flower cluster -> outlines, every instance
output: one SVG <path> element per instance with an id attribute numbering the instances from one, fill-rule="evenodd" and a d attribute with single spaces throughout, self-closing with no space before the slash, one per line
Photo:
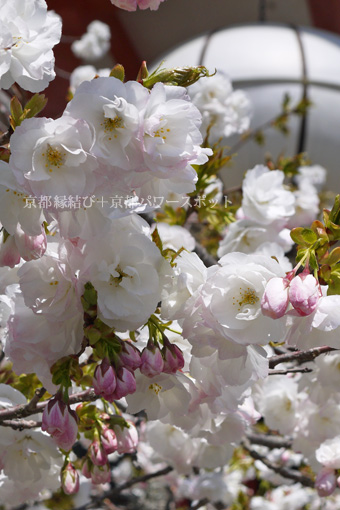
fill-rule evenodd
<path id="1" fill-rule="evenodd" d="M 82 68 L 72 75 L 70 101 L 59 119 L 37 117 L 45 102 L 38 94 L 22 107 L 18 98 L 12 98 L 9 137 L 0 159 L 0 309 L 1 313 L 0 402 L 0 489 L 3 508 L 45 498 L 46 508 L 92 507 L 91 490 L 96 504 L 158 474 L 165 475 L 177 508 L 240 508 L 277 510 L 311 508 L 337 509 L 340 462 L 340 416 L 339 377 L 340 288 L 339 261 L 340 197 L 319 220 L 319 194 L 325 177 L 321 166 L 300 166 L 301 159 L 256 166 L 246 172 L 240 193 L 225 191 L 216 173 L 228 159 L 217 141 L 249 129 L 250 106 L 242 91 L 233 91 L 229 80 L 220 74 L 211 77 L 205 68 L 156 69 L 151 75 L 143 63 L 136 81 L 124 82 L 122 65 L 97 73 L 93 67 Z M 41 90 L 53 76 L 52 48 L 60 36 L 60 17 L 48 11 L 44 0 L 0 2 L 3 45 L 0 51 L 0 86 L 9 87 L 14 82 L 31 91 Z M 106 25 L 95 21 L 74 48 L 79 55 L 99 56 L 108 49 L 110 35 Z M 157 9 L 161 1 L 111 1 L 125 10 Z M 297 255 L 295 266 L 288 256 L 295 244 Z M 172 207 L 180 196 L 186 203 Z M 32 203 L 39 196 L 43 207 Z M 152 197 L 166 200 L 156 204 Z M 119 207 L 111 204 L 120 197 Z"/>

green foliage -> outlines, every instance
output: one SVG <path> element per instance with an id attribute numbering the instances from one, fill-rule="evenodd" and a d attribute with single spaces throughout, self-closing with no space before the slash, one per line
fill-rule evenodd
<path id="1" fill-rule="evenodd" d="M 44 94 L 36 94 L 25 104 L 24 108 L 23 108 L 18 98 L 15 96 L 11 99 L 10 110 L 11 113 L 10 118 L 10 124 L 13 130 L 22 123 L 23 120 L 27 118 L 31 118 L 39 114 L 47 104 L 47 100 Z"/>
<path id="2" fill-rule="evenodd" d="M 317 235 L 316 234 L 312 229 L 300 227 L 297 227 L 292 230 L 290 235 L 291 235 L 292 240 L 298 245 L 307 247 L 313 245 L 318 239 Z"/>
<path id="3" fill-rule="evenodd" d="M 116 64 L 112 69 L 109 76 L 114 77 L 120 80 L 120 81 L 124 82 L 125 78 L 125 71 L 124 67 L 120 64 Z"/>
<path id="4" fill-rule="evenodd" d="M 11 386 L 19 391 L 24 394 L 27 399 L 30 400 L 33 398 L 36 389 L 42 387 L 41 382 L 35 374 L 23 374 L 19 376 L 16 376 L 11 384 Z"/>
<path id="5" fill-rule="evenodd" d="M 150 90 L 158 81 L 168 85 L 187 87 L 198 81 L 202 77 L 209 77 L 214 75 L 216 71 L 212 74 L 203 66 L 190 67 L 190 66 L 167 69 L 162 67 L 163 61 L 153 73 L 149 74 L 145 63 L 144 61 L 136 79 L 144 86 Z"/>
<path id="6" fill-rule="evenodd" d="M 44 506 L 51 510 L 72 510 L 74 507 L 73 496 L 69 495 L 67 495 L 60 489 L 54 493 L 53 494 L 50 499 L 44 500 Z"/>

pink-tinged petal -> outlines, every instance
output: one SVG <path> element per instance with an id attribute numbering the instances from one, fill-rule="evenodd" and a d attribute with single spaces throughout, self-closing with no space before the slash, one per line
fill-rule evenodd
<path id="1" fill-rule="evenodd" d="M 63 491 L 67 494 L 70 495 L 78 493 L 79 489 L 79 476 L 78 472 L 70 462 L 69 462 L 64 469 L 61 476 L 62 486 Z"/>
<path id="2" fill-rule="evenodd" d="M 270 317 L 274 319 L 278 319 L 284 315 L 287 309 L 289 301 L 288 294 L 288 284 L 287 279 L 276 277 L 270 279 L 266 285 L 264 293 L 261 300 L 261 308 L 263 315 Z"/>
<path id="3" fill-rule="evenodd" d="M 289 300 L 293 307 L 298 313 L 301 316 L 310 315 L 316 308 L 320 298 L 321 297 L 320 286 L 318 282 L 312 274 L 304 274 L 302 273 L 291 280 L 289 288 Z"/>
<path id="4" fill-rule="evenodd" d="M 119 454 L 126 453 L 132 453 L 136 450 L 138 443 L 138 434 L 137 430 L 135 426 L 132 422 L 128 422 L 130 427 L 123 427 L 123 428 L 118 425 L 114 428 L 116 434 L 118 445 L 117 450 Z"/>
<path id="5" fill-rule="evenodd" d="M 102 443 L 103 446 L 107 454 L 108 455 L 116 451 L 118 446 L 117 439 L 115 432 L 113 430 L 106 427 L 102 431 L 101 439 Z"/>
<path id="6" fill-rule="evenodd" d="M 147 347 L 142 351 L 141 360 L 141 364 L 140 369 L 141 373 L 149 377 L 153 377 L 160 374 L 163 370 L 164 366 L 164 363 L 160 349 L 153 344 L 152 342 L 148 342 Z"/>
<path id="7" fill-rule="evenodd" d="M 325 497 L 330 495 L 335 491 L 337 481 L 334 469 L 327 468 L 323 468 L 318 474 L 315 481 L 315 487 L 320 497 Z"/>
<path id="8" fill-rule="evenodd" d="M 93 382 L 93 386 L 95 391 L 97 395 L 101 395 L 105 398 L 113 393 L 116 387 L 117 381 L 115 372 L 108 358 L 104 358 L 101 364 L 97 366 L 94 375 Z"/>

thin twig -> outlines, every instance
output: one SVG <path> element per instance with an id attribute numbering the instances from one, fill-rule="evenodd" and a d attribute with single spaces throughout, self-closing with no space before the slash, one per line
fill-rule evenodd
<path id="1" fill-rule="evenodd" d="M 300 472 L 296 470 L 289 469 L 283 466 L 276 464 L 272 463 L 264 456 L 263 456 L 253 449 L 249 441 L 246 438 L 243 443 L 243 446 L 248 452 L 255 460 L 259 460 L 268 467 L 268 468 L 284 477 L 295 481 L 300 483 L 304 486 L 314 488 L 314 481 L 310 478 L 304 475 Z"/>
<path id="2" fill-rule="evenodd" d="M 43 386 L 35 391 L 35 393 L 33 397 L 26 406 L 26 408 L 29 412 L 30 411 L 35 408 L 40 399 L 41 399 L 46 392 L 46 390 Z"/>
<path id="3" fill-rule="evenodd" d="M 331 347 L 325 346 L 314 348 L 305 351 L 297 351 L 290 353 L 274 356 L 269 359 L 269 368 L 273 368 L 280 363 L 291 361 L 298 361 L 299 363 L 303 363 L 307 362 L 312 361 L 317 357 L 322 354 L 337 350 L 337 349 Z"/>
<path id="4" fill-rule="evenodd" d="M 292 448 L 292 439 L 288 438 L 284 438 L 279 436 L 265 435 L 259 434 L 247 433 L 246 436 L 250 443 L 265 446 L 271 449 L 280 448 Z"/>
<path id="5" fill-rule="evenodd" d="M 112 498 L 130 487 L 139 483 L 143 483 L 154 478 L 166 475 L 174 469 L 170 466 L 169 466 L 161 470 L 134 478 L 112 489 L 100 496 L 93 497 L 92 501 L 74 509 L 75 510 L 87 510 L 98 507 L 96 506 L 106 499 Z"/>
<path id="6" fill-rule="evenodd" d="M 291 373 L 309 373 L 313 371 L 311 368 L 306 368 L 308 367 L 302 368 L 297 368 L 291 368 L 284 370 L 280 370 L 270 369 L 269 371 L 269 375 L 283 375 Z"/>

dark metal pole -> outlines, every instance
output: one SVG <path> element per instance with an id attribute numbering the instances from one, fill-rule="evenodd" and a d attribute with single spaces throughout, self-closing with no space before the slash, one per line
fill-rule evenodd
<path id="1" fill-rule="evenodd" d="M 258 21 L 261 22 L 266 22 L 266 0 L 259 0 L 259 8 Z"/>

